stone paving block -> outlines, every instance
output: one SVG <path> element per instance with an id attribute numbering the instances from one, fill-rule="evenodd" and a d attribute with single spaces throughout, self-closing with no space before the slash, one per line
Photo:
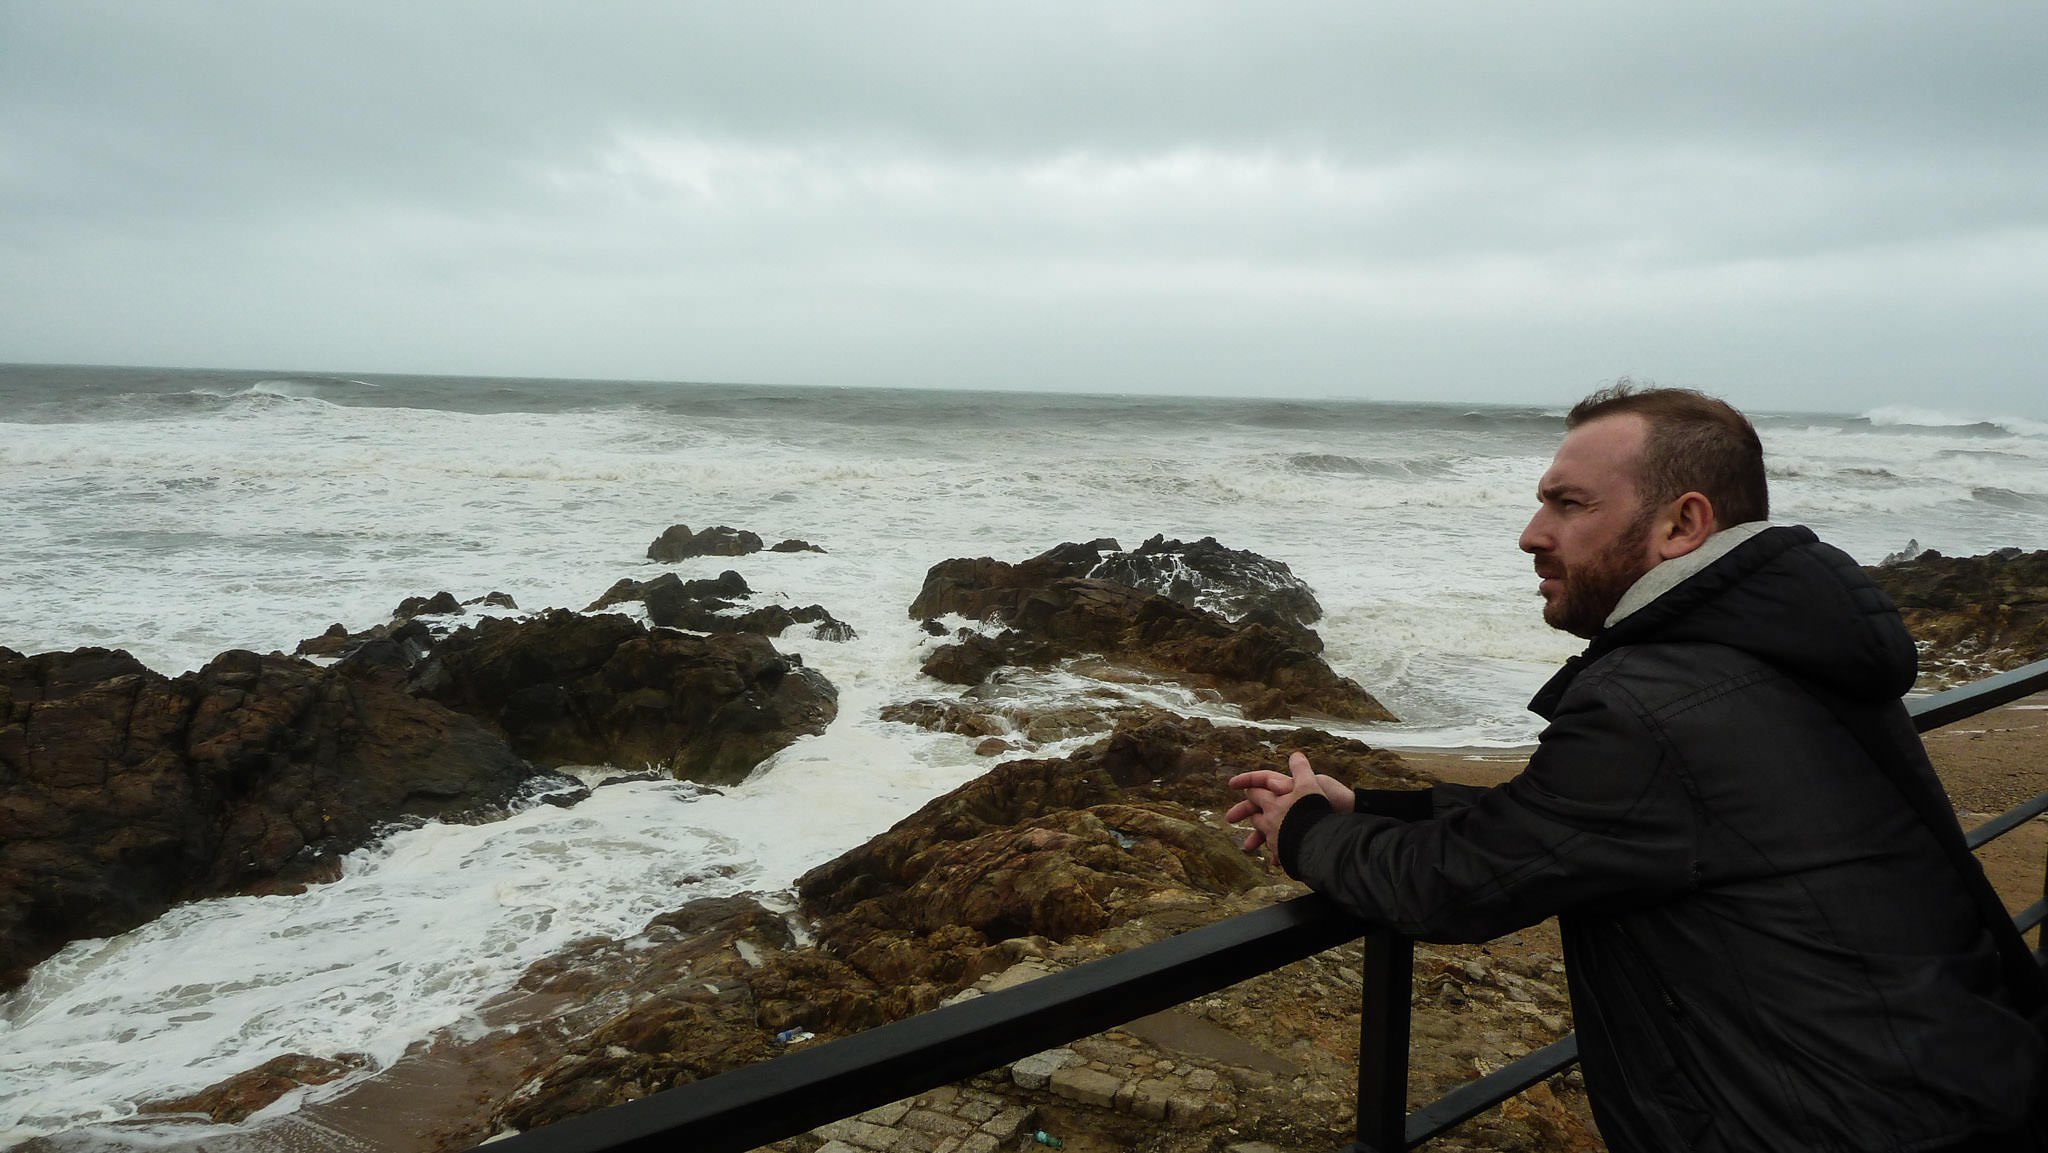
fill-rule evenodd
<path id="1" fill-rule="evenodd" d="M 865 1153 L 860 1148 L 837 1140 L 829 1140 L 816 1153 Z"/>
<path id="2" fill-rule="evenodd" d="M 934 1153 L 940 1139 L 930 1134 L 908 1129 L 896 1129 L 894 1142 L 889 1146 L 888 1153 Z"/>
<path id="3" fill-rule="evenodd" d="M 1185 1084 L 1191 1090 L 1197 1092 L 1208 1092 L 1216 1088 L 1221 1079 L 1215 1071 L 1204 1068 L 1196 1068 L 1188 1072 L 1185 1077 Z"/>
<path id="4" fill-rule="evenodd" d="M 1071 1048 L 1057 1048 L 1031 1055 L 1014 1062 L 1011 1068 L 1011 1077 L 1015 1084 L 1026 1090 L 1040 1090 L 1046 1087 L 1052 1074 L 1061 1069 L 1080 1062 L 1083 1058 Z"/>
<path id="5" fill-rule="evenodd" d="M 1007 1106 L 980 1126 L 980 1132 L 993 1137 L 1000 1142 L 1006 1142 L 1012 1139 L 1028 1125 L 1032 1114 L 1030 1109 L 1020 1106 Z"/>
<path id="6" fill-rule="evenodd" d="M 892 1126 L 899 1123 L 912 1106 L 912 1101 L 907 1099 L 874 1108 L 857 1115 L 857 1119 L 872 1124 L 884 1126 Z"/>
<path id="7" fill-rule="evenodd" d="M 935 1089 L 917 1098 L 915 1103 L 930 1109 L 941 1110 L 949 1107 L 959 1092 L 956 1086 L 946 1085 Z"/>
<path id="8" fill-rule="evenodd" d="M 1169 1098 L 1167 1116 L 1172 1125 L 1182 1128 L 1196 1128 L 1210 1121 L 1230 1114 L 1233 1110 L 1228 1106 L 1207 1096 L 1184 1092 L 1177 1092 Z"/>
<path id="9" fill-rule="evenodd" d="M 953 1111 L 954 1115 L 977 1124 L 984 1122 L 995 1116 L 1002 1106 L 1002 1101 L 986 1093 L 974 1092 L 962 1093 Z"/>
<path id="10" fill-rule="evenodd" d="M 974 1124 L 961 1118 L 929 1109 L 912 1109 L 902 1120 L 902 1127 L 941 1136 L 964 1136 L 974 1131 Z"/>
<path id="11" fill-rule="evenodd" d="M 1003 1143 L 993 1136 L 986 1133 L 977 1133 L 967 1136 L 956 1153 L 998 1153 Z"/>
<path id="12" fill-rule="evenodd" d="M 857 1120 L 849 1119 L 830 1123 L 812 1131 L 819 1136 L 857 1146 L 863 1149 L 879 1151 L 888 1151 L 892 1149 L 898 1130 Z"/>
<path id="13" fill-rule="evenodd" d="M 1111 1106 L 1122 1083 L 1116 1076 L 1083 1067 L 1067 1067 L 1054 1072 L 1049 1079 L 1049 1087 L 1056 1095 L 1085 1104 L 1106 1108 Z"/>
<path id="14" fill-rule="evenodd" d="M 1135 1115 L 1151 1121 L 1164 1121 L 1168 1113 L 1169 1102 L 1176 1091 L 1176 1086 L 1170 1082 L 1159 1079 L 1146 1079 L 1137 1083 L 1131 1098 L 1129 1109 Z"/>

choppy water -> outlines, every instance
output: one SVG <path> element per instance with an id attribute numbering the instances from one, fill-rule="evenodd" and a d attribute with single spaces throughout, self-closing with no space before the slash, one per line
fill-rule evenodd
<path id="1" fill-rule="evenodd" d="M 26 653 L 90 645 L 124 648 L 166 674 L 191 669 L 227 648 L 284 649 L 338 621 L 360 629 L 412 594 L 509 592 L 523 609 L 585 606 L 620 577 L 653 575 L 644 548 L 668 524 L 727 525 L 818 543 L 830 552 L 686 561 L 685 578 L 737 567 L 760 594 L 823 605 L 861 634 L 850 644 L 784 639 L 841 689 L 840 720 L 723 796 L 662 785 L 615 786 L 573 810 L 537 809 L 492 827 L 426 827 L 352 856 L 344 879 L 302 895 L 194 903 L 124 938 L 73 945 L 0 1006 L 0 1143 L 130 1112 L 133 1101 L 191 1091 L 283 1052 L 369 1052 L 382 1063 L 436 1029 L 454 1027 L 534 959 L 581 935 L 625 933 L 693 896 L 776 889 L 985 768 L 967 740 L 880 722 L 881 705 L 947 691 L 916 673 L 930 640 L 904 612 L 930 564 L 957 555 L 1021 559 L 1065 540 L 1213 537 L 1287 562 L 1322 599 L 1328 658 L 1405 718 L 1358 735 L 1391 746 L 1513 745 L 1534 736 L 1525 699 L 1576 643 L 1541 626 L 1529 565 L 1514 544 L 1559 431 L 1559 410 L 1261 400 L 1197 400 L 0 366 L 0 505 L 12 514 L 0 565 L 0 644 Z M 1761 415 L 1778 520 L 1806 523 L 1868 563 L 1915 541 L 1952 554 L 2048 546 L 2048 425 L 1887 409 L 1858 415 Z"/>

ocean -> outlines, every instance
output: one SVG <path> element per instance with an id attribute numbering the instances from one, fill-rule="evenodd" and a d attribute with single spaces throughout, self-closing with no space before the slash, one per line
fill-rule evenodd
<path id="1" fill-rule="evenodd" d="M 436 1032 L 476 1029 L 475 1009 L 536 959 L 590 934 L 631 935 L 651 916 L 699 896 L 784 892 L 794 879 L 988 768 L 969 739 L 880 721 L 883 705 L 954 692 L 917 672 L 934 641 L 905 612 L 931 564 L 960 555 L 1020 560 L 1065 541 L 1214 538 L 1285 562 L 1317 592 L 1329 662 L 1387 703 L 1401 723 L 1331 727 L 1391 748 L 1508 748 L 1534 739 L 1526 699 L 1578 642 L 1543 627 L 1529 561 L 1515 547 L 1571 397 L 1550 408 L 1274 399 L 1216 399 L 0 365 L 0 503 L 11 515 L 0 563 L 0 645 L 26 653 L 90 646 L 116 647 L 173 676 L 232 648 L 286 651 L 337 622 L 364 629 L 413 595 L 509 593 L 522 611 L 587 605 L 620 578 L 740 570 L 762 601 L 820 604 L 859 633 L 851 642 L 780 638 L 840 689 L 840 718 L 723 793 L 671 781 L 611 786 L 573 809 L 535 808 L 489 826 L 435 825 L 398 833 L 349 857 L 343 878 L 298 896 L 197 901 L 118 939 L 73 943 L 0 1004 L 0 1145 L 132 1114 L 136 1102 L 194 1091 L 281 1053 L 367 1053 L 379 1067 Z M 1776 521 L 1805 523 L 1867 564 L 1913 546 L 1956 555 L 2048 546 L 2048 424 L 1881 408 L 1860 414 L 1752 413 L 1767 446 Z M 651 563 L 646 545 L 672 523 L 805 539 L 827 551 Z M 1048 701 L 1086 690 L 1080 676 L 1056 670 L 1030 683 Z M 1163 685 L 1147 692 L 1183 713 L 1230 714 Z"/>

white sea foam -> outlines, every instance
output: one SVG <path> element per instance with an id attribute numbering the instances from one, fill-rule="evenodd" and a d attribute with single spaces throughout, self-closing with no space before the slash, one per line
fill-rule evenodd
<path id="1" fill-rule="evenodd" d="M 2012 416 L 1977 417 L 1906 406 L 1886 406 L 1871 410 L 1862 416 L 1874 426 L 1937 429 L 1970 429 L 2026 437 L 2048 437 L 2048 423 Z"/>
<path id="2" fill-rule="evenodd" d="M 880 721 L 883 705 L 953 691 L 916 671 L 935 641 L 905 614 L 930 565 L 954 555 L 1022 559 L 1066 540 L 1209 537 L 1286 562 L 1324 604 L 1327 657 L 1405 718 L 1396 726 L 1348 726 L 1368 742 L 1409 746 L 1515 745 L 1535 734 L 1525 700 L 1577 643 L 1542 626 L 1529 562 L 1514 547 L 1556 431 L 1530 414 L 1349 410 L 1296 406 L 994 399 L 726 391 L 691 409 L 639 388 L 624 402 L 596 387 L 503 382 L 545 402 L 528 411 L 488 411 L 489 387 L 419 402 L 421 382 L 263 381 L 218 381 L 225 403 L 176 404 L 141 396 L 95 412 L 36 410 L 36 423 L 0 423 L 0 501 L 16 514 L 0 562 L 0 643 L 25 653 L 95 644 L 125 648 L 166 674 L 195 668 L 226 648 L 285 649 L 338 621 L 360 629 L 414 594 L 509 592 L 524 610 L 586 606 L 621 576 L 742 574 L 764 599 L 821 604 L 860 633 L 843 645 L 793 632 L 779 641 L 839 686 L 841 714 L 827 734 L 792 745 L 741 788 L 693 798 L 669 785 L 614 785 L 571 810 L 538 808 L 493 826 L 416 829 L 351 857 L 345 879 L 300 896 L 195 903 L 116 941 L 79 943 L 39 969 L 0 1022 L 0 1142 L 122 1114 L 136 1101 L 192 1090 L 281 1052 L 369 1052 L 383 1063 L 435 1029 L 454 1026 L 535 958 L 580 935 L 634 933 L 649 916 L 698 895 L 776 889 L 986 768 L 969 739 Z M 1916 539 L 1951 555 L 2044 544 L 2048 524 L 2048 438 L 1973 435 L 1876 417 L 1767 424 L 1778 520 L 1806 521 L 1868 563 Z M 646 543 L 673 522 L 804 538 L 830 551 L 650 564 Z M 1083 682 L 1058 670 L 1011 686 L 1025 701 L 1069 701 Z M 1183 708 L 1209 708 L 1164 685 L 1131 690 Z"/>

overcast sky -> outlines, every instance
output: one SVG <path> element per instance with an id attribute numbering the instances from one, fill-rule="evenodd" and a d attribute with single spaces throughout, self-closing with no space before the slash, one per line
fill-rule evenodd
<path id="1" fill-rule="evenodd" d="M 1703 388 L 1756 407 L 1846 410 L 1908 404 L 1978 416 L 2048 416 L 2048 4 L 1719 3 L 1688 8 L 1631 4 L 784 3 L 0 0 L 0 361 L 990 388 L 1555 402 L 1622 374 Z"/>

